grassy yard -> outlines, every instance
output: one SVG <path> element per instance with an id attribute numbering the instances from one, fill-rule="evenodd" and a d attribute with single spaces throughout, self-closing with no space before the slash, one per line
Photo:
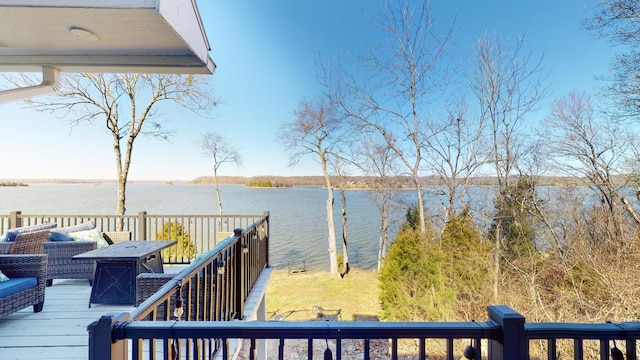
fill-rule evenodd
<path id="1" fill-rule="evenodd" d="M 325 311 L 320 311 L 324 316 L 335 319 L 336 315 L 343 321 L 364 320 L 372 320 L 379 315 L 378 289 L 377 272 L 353 269 L 343 278 L 331 279 L 328 272 L 311 271 L 291 274 L 286 270 L 273 270 L 267 289 L 267 318 L 293 321 L 312 320 L 319 317 L 314 316 L 319 307 Z"/>

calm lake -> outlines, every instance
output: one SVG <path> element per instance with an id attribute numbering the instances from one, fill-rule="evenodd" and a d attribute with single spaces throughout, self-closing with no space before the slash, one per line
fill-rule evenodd
<path id="1" fill-rule="evenodd" d="M 307 269 L 328 270 L 327 232 L 325 202 L 327 195 L 326 189 L 318 187 L 298 187 L 279 189 L 259 189 L 228 185 L 220 187 L 224 213 L 231 215 L 259 215 L 269 210 L 271 227 L 270 260 L 274 268 L 301 267 L 304 263 Z M 97 184 L 35 184 L 25 187 L 0 187 L 0 213 L 7 214 L 11 211 L 21 210 L 24 214 L 99 215 L 115 213 L 117 187 L 115 183 Z M 146 211 L 150 214 L 217 214 L 217 208 L 214 187 L 207 185 L 167 184 L 155 183 L 130 183 L 127 189 L 127 215 L 135 214 L 140 211 Z M 376 268 L 380 217 L 376 207 L 366 191 L 347 191 L 350 266 L 368 269 Z M 336 215 L 339 216 L 341 201 L 336 191 Z M 341 224 L 338 216 L 336 221 L 337 237 L 341 236 Z"/>

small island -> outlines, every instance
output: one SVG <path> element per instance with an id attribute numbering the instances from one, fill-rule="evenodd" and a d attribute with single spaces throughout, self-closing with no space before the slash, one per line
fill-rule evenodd
<path id="1" fill-rule="evenodd" d="M 19 186 L 24 187 L 29 186 L 28 184 L 20 182 L 0 182 L 0 187 L 17 187 Z"/>
<path id="2" fill-rule="evenodd" d="M 258 188 L 285 188 L 292 187 L 290 186 L 292 185 L 279 182 L 273 182 L 270 180 L 250 180 L 244 184 L 245 187 Z"/>

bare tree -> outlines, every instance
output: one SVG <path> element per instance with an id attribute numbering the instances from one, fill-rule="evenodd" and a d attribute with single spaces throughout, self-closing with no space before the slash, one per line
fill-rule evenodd
<path id="1" fill-rule="evenodd" d="M 421 233 L 426 231 L 423 189 L 420 178 L 424 162 L 423 150 L 426 142 L 425 125 L 429 115 L 429 106 L 440 93 L 445 79 L 442 61 L 445 55 L 445 48 L 450 38 L 450 31 L 440 37 L 433 32 L 431 13 L 428 1 L 421 1 L 419 5 L 414 7 L 411 1 L 399 1 L 393 4 L 385 3 L 380 28 L 386 34 L 385 43 L 377 47 L 368 55 L 361 58 L 366 70 L 366 80 L 359 81 L 344 72 L 345 83 L 342 89 L 341 97 L 342 105 L 352 120 L 364 130 L 370 130 L 380 135 L 406 168 L 415 186 L 419 213 Z"/>
<path id="2" fill-rule="evenodd" d="M 216 132 L 208 132 L 202 135 L 201 147 L 203 151 L 203 155 L 213 158 L 213 171 L 214 185 L 218 208 L 218 215 L 223 215 L 223 209 L 218 180 L 218 171 L 221 166 L 226 163 L 232 163 L 238 165 L 242 163 L 241 156 L 236 148 L 228 144 L 225 138 Z"/>
<path id="3" fill-rule="evenodd" d="M 611 231 L 608 238 L 616 242 L 623 238 L 623 220 L 619 211 L 620 206 L 635 223 L 638 230 L 640 230 L 640 217 L 622 190 L 627 186 L 622 175 L 628 173 L 627 160 L 634 157 L 633 136 L 622 127 L 614 122 L 603 119 L 598 119 L 594 112 L 590 97 L 585 94 L 571 93 L 566 97 L 555 100 L 552 105 L 551 114 L 547 120 L 549 144 L 556 156 L 555 161 L 560 169 L 571 175 L 587 181 L 587 185 L 594 189 L 599 196 L 599 203 L 605 206 L 608 212 L 611 223 Z"/>
<path id="4" fill-rule="evenodd" d="M 611 63 L 612 76 L 610 84 L 606 89 L 605 95 L 614 101 L 617 114 L 623 118 L 633 118 L 637 119 L 640 114 L 640 67 L 640 19 L 640 3 L 636 0 L 600 0 L 592 16 L 584 22 L 588 29 L 593 30 L 602 37 L 609 38 L 612 43 L 625 46 L 625 52 L 616 56 Z"/>
<path id="5" fill-rule="evenodd" d="M 475 48 L 475 57 L 476 63 L 469 78 L 469 84 L 478 102 L 482 121 L 486 123 L 492 148 L 490 155 L 498 182 L 497 209 L 505 208 L 504 198 L 512 187 L 509 179 L 517 174 L 517 164 L 523 145 L 526 141 L 521 132 L 527 115 L 536 109 L 539 102 L 546 94 L 546 89 L 543 83 L 544 78 L 541 66 L 542 58 L 532 59 L 530 55 L 522 54 L 523 39 L 519 39 L 513 48 L 509 48 L 499 37 L 485 36 L 477 41 Z M 502 242 L 501 230 L 503 218 L 501 214 L 494 219 L 497 230 L 495 234 L 494 294 L 494 301 L 498 296 L 498 282 L 500 278 L 500 265 Z"/>
<path id="6" fill-rule="evenodd" d="M 443 198 L 444 215 L 441 223 L 446 224 L 455 213 L 459 201 L 466 196 L 468 187 L 472 177 L 480 167 L 486 164 L 488 160 L 488 154 L 483 136 L 486 118 L 474 118 L 468 111 L 468 105 L 463 97 L 453 97 L 447 108 L 446 120 L 438 123 L 430 123 L 428 130 L 431 135 L 426 142 L 425 151 L 430 155 L 427 160 L 430 169 L 432 169 L 444 186 L 442 190 L 436 189 Z"/>
<path id="7" fill-rule="evenodd" d="M 322 98 L 318 98 L 314 102 L 304 99 L 299 101 L 298 105 L 294 112 L 294 119 L 290 122 L 283 123 L 280 130 L 281 138 L 289 151 L 291 151 L 290 164 L 295 166 L 304 155 L 313 155 L 320 164 L 325 180 L 327 191 L 326 208 L 328 232 L 328 248 L 330 264 L 330 273 L 332 277 L 340 276 L 337 262 L 335 225 L 334 216 L 334 186 L 331 180 L 330 167 L 331 158 L 345 136 L 343 129 L 344 119 L 337 110 L 335 104 Z"/>
<path id="8" fill-rule="evenodd" d="M 397 156 L 394 151 L 389 148 L 385 141 L 376 140 L 372 137 L 362 142 L 362 147 L 360 153 L 359 169 L 366 175 L 371 176 L 374 180 L 373 184 L 369 184 L 370 194 L 373 200 L 377 205 L 381 220 L 379 230 L 378 252 L 377 259 L 377 269 L 379 272 L 389 247 L 390 242 L 389 237 L 389 231 L 390 227 L 394 221 L 394 204 L 399 203 L 398 198 L 399 181 L 397 163 Z"/>
<path id="9" fill-rule="evenodd" d="M 212 92 L 206 85 L 204 77 L 187 75 L 142 74 L 66 74 L 62 79 L 55 97 L 38 98 L 30 101 L 31 107 L 40 111 L 61 112 L 65 122 L 74 125 L 86 122 L 102 122 L 113 139 L 112 148 L 114 152 L 118 180 L 117 215 L 125 215 L 126 188 L 135 141 L 140 136 L 150 136 L 165 140 L 169 139 L 173 131 L 165 126 L 165 121 L 158 111 L 163 103 L 171 103 L 203 115 L 217 105 L 218 100 L 214 97 Z"/>

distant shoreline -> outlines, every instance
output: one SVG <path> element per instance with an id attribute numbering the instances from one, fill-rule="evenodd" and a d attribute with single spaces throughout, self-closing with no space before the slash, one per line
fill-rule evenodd
<path id="1" fill-rule="evenodd" d="M 218 185 L 235 185 L 255 187 L 251 185 L 260 182 L 269 182 L 274 185 L 270 187 L 256 187 L 257 188 L 287 188 L 297 186 L 314 186 L 325 187 L 326 183 L 323 176 L 257 176 L 253 177 L 233 176 L 218 176 Z M 0 179 L 0 183 L 7 183 L 34 184 L 100 184 L 117 183 L 116 179 L 17 179 Z M 165 184 L 170 185 L 179 184 L 202 185 L 214 185 L 213 176 L 202 176 L 192 180 L 129 180 L 128 184 Z M 538 177 L 538 186 L 579 186 L 583 184 L 579 179 L 571 177 L 554 176 Z M 347 189 L 362 190 L 371 189 L 369 185 L 375 182 L 374 177 L 360 176 L 351 176 L 346 178 Z M 496 186 L 498 182 L 495 177 L 475 177 L 470 179 L 468 186 Z M 438 177 L 422 177 L 422 186 L 428 187 L 445 185 Z M 400 188 L 407 189 L 415 188 L 410 178 L 405 176 L 399 178 L 401 184 Z M 334 184 L 337 189 L 338 180 L 336 177 Z"/>

